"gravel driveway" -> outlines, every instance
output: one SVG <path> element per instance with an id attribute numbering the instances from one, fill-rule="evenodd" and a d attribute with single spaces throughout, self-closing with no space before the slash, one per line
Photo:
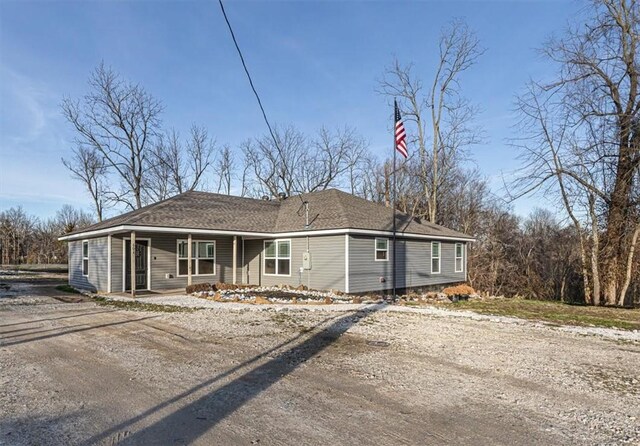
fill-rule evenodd
<path id="1" fill-rule="evenodd" d="M 124 311 L 90 302 L 60 302 L 52 284 L 12 283 L 21 291 L 0 299 L 0 444 L 88 445 L 93 444 L 322 445 L 529 444 L 640 444 L 640 343 L 591 336 L 528 323 L 518 324 L 430 314 L 388 312 L 374 306 L 358 311 L 288 311 L 218 308 L 182 313 Z"/>

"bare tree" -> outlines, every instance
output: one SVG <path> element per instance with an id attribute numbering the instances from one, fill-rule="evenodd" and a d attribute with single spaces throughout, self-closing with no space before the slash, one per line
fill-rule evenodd
<path id="1" fill-rule="evenodd" d="M 94 220 L 85 212 L 70 205 L 63 205 L 62 208 L 57 211 L 53 221 L 59 232 L 59 235 L 66 234 L 73 232 L 88 226 L 94 223 Z"/>
<path id="2" fill-rule="evenodd" d="M 471 124 L 478 110 L 461 96 L 461 76 L 475 64 L 484 51 L 481 47 L 475 34 L 463 20 L 454 20 L 441 33 L 439 44 L 439 61 L 429 87 L 426 91 L 420 78 L 415 75 L 412 64 L 403 65 L 397 60 L 388 68 L 379 84 L 379 93 L 397 98 L 406 121 L 414 124 L 414 133 L 409 139 L 410 143 L 418 148 L 418 160 L 420 168 L 420 179 L 426 206 L 423 216 L 427 217 L 429 221 L 436 222 L 437 218 L 439 189 L 447 178 L 450 170 L 464 158 L 464 152 L 466 148 L 480 141 L 480 130 Z"/>
<path id="3" fill-rule="evenodd" d="M 363 160 L 367 144 L 353 129 L 345 128 L 332 132 L 324 128 L 320 130 L 317 137 L 310 138 L 291 126 L 283 129 L 276 128 L 274 133 L 278 143 L 277 150 L 273 140 L 268 136 L 246 142 L 243 147 L 245 155 L 245 166 L 249 167 L 255 179 L 259 185 L 256 192 L 273 196 L 283 191 L 286 195 L 324 190 L 330 187 L 336 187 L 348 182 L 346 176 L 352 167 Z"/>
<path id="4" fill-rule="evenodd" d="M 0 213 L 0 250 L 2 253 L 2 264 L 22 263 L 26 262 L 30 241 L 29 236 L 38 220 L 27 215 L 21 207 L 11 208 L 4 212 Z"/>
<path id="5" fill-rule="evenodd" d="M 534 84 L 519 102 L 528 139 L 519 142 L 525 157 L 525 164 L 519 178 L 520 194 L 541 190 L 559 193 L 564 207 L 581 237 L 584 284 L 587 301 L 595 304 L 624 305 L 630 279 L 637 240 L 636 231 L 640 218 L 640 203 L 638 199 L 638 171 L 640 167 L 640 110 L 638 56 L 638 46 L 640 42 L 640 5 L 634 0 L 600 0 L 592 2 L 591 15 L 583 26 L 568 29 L 562 39 L 550 41 L 543 50 L 546 56 L 559 65 L 560 70 L 556 82 L 542 85 Z"/>
<path id="6" fill-rule="evenodd" d="M 138 85 L 122 80 L 118 74 L 101 64 L 90 77 L 89 83 L 91 91 L 80 100 L 64 99 L 62 105 L 63 114 L 77 132 L 76 145 L 86 147 L 103 157 L 107 170 L 117 178 L 112 184 L 119 186 L 106 188 L 104 193 L 113 203 L 122 203 L 132 209 L 139 209 L 143 204 L 146 164 L 155 139 L 158 135 L 162 108 L 161 103 Z"/>
<path id="7" fill-rule="evenodd" d="M 0 263 L 6 264 L 66 262 L 67 257 L 67 250 L 66 243 L 58 241 L 59 236 L 82 228 L 94 222 L 93 218 L 88 214 L 69 205 L 65 205 L 57 212 L 55 217 L 45 220 L 41 220 L 25 213 L 21 207 L 13 208 L 0 212 Z"/>
<path id="8" fill-rule="evenodd" d="M 69 159 L 62 159 L 63 164 L 71 171 L 73 178 L 82 182 L 91 196 L 98 221 L 102 221 L 105 204 L 105 193 L 107 168 L 104 159 L 101 154 L 94 149 L 88 146 L 80 144 L 73 151 L 73 156 Z"/>
<path id="9" fill-rule="evenodd" d="M 181 142 L 179 133 L 174 129 L 160 135 L 150 155 L 148 163 L 148 173 L 145 183 L 145 191 L 151 202 L 162 200 L 171 196 L 191 190 L 197 189 L 203 185 L 204 175 L 211 165 L 211 159 L 216 145 L 209 137 L 205 128 L 193 125 L 190 131 L 190 137 L 185 145 Z"/>
<path id="10" fill-rule="evenodd" d="M 234 160 L 230 147 L 225 145 L 219 153 L 214 164 L 214 174 L 217 179 L 217 185 L 216 192 L 218 193 L 231 194 L 231 186 L 234 170 Z"/>
<path id="11" fill-rule="evenodd" d="M 183 192 L 186 190 L 195 190 L 202 186 L 205 178 L 205 174 L 210 167 L 213 160 L 213 156 L 216 146 L 216 142 L 210 137 L 205 127 L 193 125 L 190 130 L 190 138 L 187 144 L 187 161 L 186 161 L 188 173 L 186 177 L 186 189 L 182 189 L 178 192 Z"/>

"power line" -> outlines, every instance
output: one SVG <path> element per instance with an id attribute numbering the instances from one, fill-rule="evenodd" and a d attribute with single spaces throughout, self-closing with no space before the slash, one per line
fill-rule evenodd
<path id="1" fill-rule="evenodd" d="M 286 169 L 286 162 L 285 164 L 283 155 L 268 119 L 260 98 L 252 80 L 251 76 L 249 72 L 242 53 L 237 41 L 231 25 L 227 16 L 222 0 L 219 0 L 219 4 L 233 41 L 242 63 L 245 72 L 262 113 L 265 122 L 276 147 Z"/>

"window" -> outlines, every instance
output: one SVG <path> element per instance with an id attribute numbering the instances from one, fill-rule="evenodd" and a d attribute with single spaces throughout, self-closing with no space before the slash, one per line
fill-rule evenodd
<path id="1" fill-rule="evenodd" d="M 83 276 L 88 276 L 89 274 L 89 242 L 87 241 L 83 241 L 82 244 L 82 272 Z"/>
<path id="2" fill-rule="evenodd" d="M 264 264 L 263 273 L 266 275 L 281 275 L 290 276 L 291 258 L 291 240 L 275 240 L 273 241 L 264 241 Z"/>
<path id="3" fill-rule="evenodd" d="M 375 238 L 375 261 L 388 261 L 388 239 L 384 238 Z"/>
<path id="4" fill-rule="evenodd" d="M 440 274 L 440 256 L 441 246 L 440 242 L 433 241 L 431 245 L 431 274 Z"/>
<path id="5" fill-rule="evenodd" d="M 456 243 L 455 246 L 455 272 L 463 272 L 463 252 L 464 248 L 462 243 Z"/>
<path id="6" fill-rule="evenodd" d="M 192 241 L 192 275 L 215 275 L 215 241 Z M 178 240 L 178 248 L 177 252 L 178 260 L 178 276 L 184 276 L 188 275 L 188 240 Z"/>

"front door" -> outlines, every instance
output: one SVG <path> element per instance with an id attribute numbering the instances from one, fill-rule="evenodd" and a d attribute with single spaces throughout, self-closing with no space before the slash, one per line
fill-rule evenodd
<path id="1" fill-rule="evenodd" d="M 135 247 L 135 290 L 144 290 L 148 289 L 148 285 L 147 281 L 148 275 L 148 264 L 147 260 L 148 240 L 136 240 Z M 125 240 L 125 290 L 130 292 L 131 288 L 131 240 Z"/>

